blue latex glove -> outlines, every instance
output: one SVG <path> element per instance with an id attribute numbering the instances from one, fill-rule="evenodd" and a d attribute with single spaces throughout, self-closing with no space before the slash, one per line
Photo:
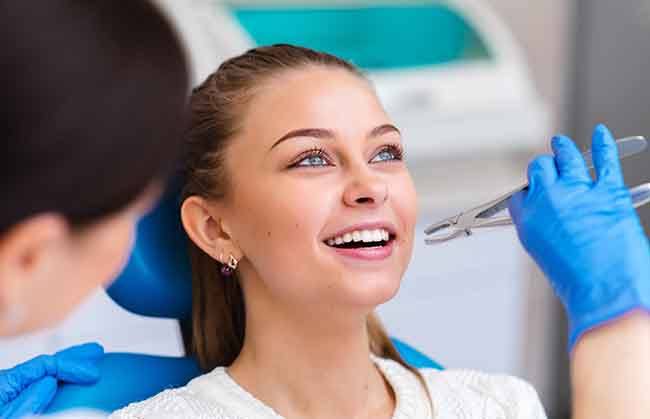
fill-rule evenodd
<path id="1" fill-rule="evenodd" d="M 583 333 L 636 309 L 650 310 L 650 246 L 623 180 L 615 141 L 605 126 L 599 124 L 594 131 L 592 142 L 592 153 L 597 176 L 595 182 L 591 177 L 579 150 L 569 138 L 562 136 L 554 137 L 552 141 L 554 156 L 541 156 L 532 161 L 528 169 L 529 189 L 511 197 L 509 208 L 523 246 L 541 268 L 564 305 L 569 319 L 569 351 Z"/>
<path id="2" fill-rule="evenodd" d="M 42 355 L 9 369 L 0 371 L 0 419 L 16 418 L 43 413 L 56 394 L 58 381 L 70 383 L 89 384 L 96 382 L 99 378 L 99 370 L 97 364 L 104 354 L 103 348 L 99 344 L 91 343 L 68 348 L 53 355 Z"/>

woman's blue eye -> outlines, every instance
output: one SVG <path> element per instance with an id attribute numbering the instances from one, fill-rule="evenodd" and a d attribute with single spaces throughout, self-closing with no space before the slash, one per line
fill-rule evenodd
<path id="1" fill-rule="evenodd" d="M 322 149 L 316 149 L 302 155 L 305 157 L 302 157 L 289 167 L 320 167 L 331 166 L 330 162 Z M 397 161 L 402 160 L 403 156 L 401 149 L 397 146 L 387 146 L 377 153 L 370 163 L 384 162 L 389 161 Z"/>
<path id="2" fill-rule="evenodd" d="M 397 160 L 401 160 L 401 153 L 397 150 L 392 147 L 387 147 L 378 153 L 370 162 L 379 162 Z"/>
<path id="3" fill-rule="evenodd" d="M 317 154 L 313 154 L 301 160 L 294 165 L 297 167 L 304 167 L 325 166 L 329 164 L 321 155 Z"/>

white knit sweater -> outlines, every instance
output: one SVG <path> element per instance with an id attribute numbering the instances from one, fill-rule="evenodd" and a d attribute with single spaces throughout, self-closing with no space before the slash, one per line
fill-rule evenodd
<path id="1" fill-rule="evenodd" d="M 514 377 L 502 375 L 493 375 L 467 370 L 452 370 L 440 371 L 429 369 L 420 369 L 431 395 L 434 412 L 430 410 L 427 395 L 421 383 L 413 373 L 394 361 L 372 357 L 374 361 L 393 389 L 396 396 L 396 407 L 392 419 L 461 419 L 545 419 L 546 416 L 535 391 L 528 383 Z M 109 419 L 285 419 L 270 407 L 261 402 L 235 382 L 222 366 L 193 380 L 184 387 L 165 391 L 145 401 L 132 404 L 112 414 Z"/>

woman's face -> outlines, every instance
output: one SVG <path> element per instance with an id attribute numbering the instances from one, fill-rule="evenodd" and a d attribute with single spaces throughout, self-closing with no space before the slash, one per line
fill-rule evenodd
<path id="1" fill-rule="evenodd" d="M 286 72 L 263 84 L 246 110 L 241 130 L 226 151 L 226 167 L 231 183 L 225 209 L 233 239 L 244 255 L 240 270 L 246 292 L 253 288 L 270 296 L 272 300 L 313 307 L 317 305 L 370 309 L 394 296 L 411 257 L 414 225 L 416 217 L 416 195 L 412 181 L 401 155 L 401 137 L 382 107 L 368 82 L 342 69 L 311 67 Z"/>

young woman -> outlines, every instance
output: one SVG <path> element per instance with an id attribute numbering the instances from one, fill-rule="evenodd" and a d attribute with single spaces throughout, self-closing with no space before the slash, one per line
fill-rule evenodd
<path id="1" fill-rule="evenodd" d="M 195 90 L 191 98 L 192 124 L 188 137 L 187 178 L 181 217 L 192 243 L 190 251 L 194 278 L 194 346 L 201 364 L 209 372 L 179 389 L 170 390 L 114 413 L 113 419 L 175 418 L 264 419 L 295 418 L 541 418 L 545 416 L 534 390 L 520 379 L 471 371 L 414 370 L 401 359 L 372 311 L 395 295 L 410 259 L 416 219 L 416 194 L 403 158 L 401 133 L 384 111 L 368 81 L 353 66 L 333 56 L 293 46 L 280 45 L 255 49 L 228 61 Z M 526 218 L 540 208 L 553 207 L 542 213 L 558 235 L 572 225 L 556 205 L 541 206 L 549 196 L 539 192 L 551 189 L 558 169 L 577 164 L 575 146 L 566 141 L 556 143 L 558 168 L 548 166 L 548 156 L 531 165 L 531 187 L 527 195 L 518 196 L 512 207 L 520 232 L 531 254 L 550 246 L 545 232 L 534 232 Z M 620 250 L 611 252 L 625 272 L 625 265 L 641 276 L 650 273 L 644 258 L 649 258 L 647 243 L 628 197 L 618 192 L 621 212 L 628 219 Z M 640 314 L 638 319 L 621 320 L 615 335 L 631 344 L 648 323 Z M 576 241 L 563 244 L 576 268 L 587 255 L 603 250 L 581 246 L 578 221 Z M 578 373 L 578 407 L 598 401 L 590 387 L 600 379 L 597 372 L 586 384 Z M 630 244 L 641 249 L 639 259 L 621 259 Z M 574 350 L 581 363 L 588 359 L 590 346 Z M 586 266 L 582 282 L 600 279 Z M 608 203 L 605 194 L 587 208 Z M 605 158 L 595 157 L 600 168 L 605 168 Z M 572 280 L 566 274 L 555 282 Z M 610 150 L 610 141 L 598 150 Z M 599 138 L 610 140 L 601 129 Z M 618 161 L 612 154 L 606 164 Z M 585 207 L 578 216 L 590 215 Z M 558 265 L 567 267 L 561 256 Z"/>
<path id="2" fill-rule="evenodd" d="M 38 2 L 0 1 L 0 108 L 0 135 L 2 142 L 0 165 L 0 336 L 16 335 L 56 324 L 90 292 L 114 278 L 127 259 L 137 219 L 156 200 L 160 183 L 178 159 L 189 90 L 189 73 L 184 51 L 169 21 L 148 1 L 115 2 L 99 0 Z M 39 357 L 11 369 L 0 371 L 0 416 L 8 419 L 42 411 L 56 391 L 58 379 L 74 382 L 91 382 L 99 377 L 92 364 L 102 357 L 102 349 L 97 345 L 87 345 L 50 356 Z"/>

